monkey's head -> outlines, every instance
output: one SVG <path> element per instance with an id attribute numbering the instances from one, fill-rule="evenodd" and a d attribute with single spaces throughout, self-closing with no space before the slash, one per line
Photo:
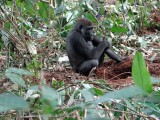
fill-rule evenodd
<path id="1" fill-rule="evenodd" d="M 85 18 L 82 18 L 78 19 L 74 27 L 78 32 L 80 32 L 87 42 L 88 41 L 93 40 L 93 29 L 94 27 L 91 21 Z"/>

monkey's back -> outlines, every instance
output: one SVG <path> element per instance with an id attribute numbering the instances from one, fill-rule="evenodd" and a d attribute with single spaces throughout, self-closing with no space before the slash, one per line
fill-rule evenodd
<path id="1" fill-rule="evenodd" d="M 79 40 L 81 40 L 80 36 L 81 36 L 79 32 L 78 34 L 78 32 L 74 30 L 70 32 L 67 37 L 66 42 L 67 46 L 66 47 L 67 53 L 69 60 L 70 63 L 74 70 L 76 70 L 79 65 L 86 59 L 83 58 L 85 57 L 80 54 L 79 53 L 77 50 L 77 48 L 76 48 L 78 45 Z M 82 47 L 81 49 L 83 49 Z"/>

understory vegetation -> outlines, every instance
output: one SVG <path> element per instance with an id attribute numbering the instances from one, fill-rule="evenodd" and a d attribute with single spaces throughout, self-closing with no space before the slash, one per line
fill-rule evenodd
<path id="1" fill-rule="evenodd" d="M 1 0 L 0 3 L 0 120 L 87 120 L 160 120 L 160 66 L 151 66 L 158 74 L 152 74 L 148 69 L 149 67 L 145 61 L 160 63 L 160 0 Z M 75 22 L 79 18 L 87 18 L 93 22 L 96 27 L 94 28 L 97 35 L 107 39 L 112 44 L 114 51 L 122 56 L 132 58 L 130 77 L 133 83 L 134 84 L 127 84 L 123 87 L 115 88 L 105 79 L 101 79 L 91 76 L 85 78 L 75 77 L 78 74 L 71 72 L 71 68 L 66 53 L 66 37 Z M 65 79 L 58 80 L 56 76 L 63 76 L 65 70 Z M 106 61 L 109 58 L 105 57 Z"/>

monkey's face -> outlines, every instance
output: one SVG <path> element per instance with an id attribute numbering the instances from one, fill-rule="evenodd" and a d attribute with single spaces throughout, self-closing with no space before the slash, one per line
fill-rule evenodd
<path id="1" fill-rule="evenodd" d="M 93 35 L 94 31 L 93 33 L 93 27 L 92 26 L 88 26 L 90 27 L 82 28 L 82 34 L 84 37 L 86 41 L 90 41 L 93 40 Z"/>

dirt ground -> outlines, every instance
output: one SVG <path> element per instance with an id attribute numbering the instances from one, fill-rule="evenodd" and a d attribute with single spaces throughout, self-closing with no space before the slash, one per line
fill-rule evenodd
<path id="1" fill-rule="evenodd" d="M 80 80 L 97 79 L 103 79 L 114 88 L 117 89 L 133 84 L 133 81 L 131 75 L 131 68 L 132 64 L 133 56 L 125 59 L 120 63 L 117 64 L 117 63 L 112 60 L 104 61 L 102 65 L 98 68 L 89 76 L 88 77 L 80 75 L 76 73 L 70 69 L 66 69 L 62 71 L 55 71 L 51 73 L 46 73 L 45 76 L 46 80 L 49 82 L 51 79 L 62 80 L 67 82 L 78 79 Z M 160 53 L 152 62 L 148 60 L 146 60 L 146 64 L 149 71 L 152 77 L 153 76 L 159 78 L 160 78 Z"/>
<path id="2" fill-rule="evenodd" d="M 102 65 L 93 72 L 90 76 L 86 77 L 75 73 L 70 69 L 66 69 L 63 71 L 54 71 L 53 73 L 49 73 L 46 77 L 45 75 L 46 80 L 50 80 L 48 78 L 52 77 L 57 80 L 60 80 L 69 81 L 77 79 L 81 80 L 96 79 L 103 79 L 107 81 L 113 88 L 118 89 L 122 87 L 128 86 L 134 83 L 133 82 L 131 75 L 131 70 L 133 58 L 133 56 L 129 56 L 129 57 L 125 59 L 120 63 L 118 64 L 116 63 L 112 60 L 104 61 Z M 151 53 L 150 56 L 147 57 L 145 61 L 146 61 L 146 65 L 149 71 L 151 76 L 153 76 L 157 78 L 160 78 L 160 53 L 155 57 L 153 61 L 150 60 L 154 53 Z M 157 23 L 158 26 L 160 23 L 160 19 L 159 14 L 156 10 L 152 12 L 150 22 L 150 27 L 148 28 L 144 28 L 140 31 L 136 31 L 139 36 L 146 34 L 147 35 L 155 33 L 158 29 L 159 31 L 159 27 L 156 26 L 152 23 Z M 158 45 L 152 45 L 157 47 L 158 50 L 160 46 Z"/>

